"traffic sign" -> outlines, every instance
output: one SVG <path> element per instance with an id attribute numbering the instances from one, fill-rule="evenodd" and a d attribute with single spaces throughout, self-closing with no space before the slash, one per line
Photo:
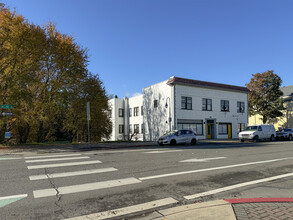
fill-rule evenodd
<path id="1" fill-rule="evenodd" d="M 13 105 L 9 105 L 5 104 L 0 106 L 2 107 L 0 108 L 5 109 L 13 109 Z"/>
<path id="2" fill-rule="evenodd" d="M 1 115 L 4 116 L 13 116 L 13 112 L 2 112 Z"/>
<path id="3" fill-rule="evenodd" d="M 10 139 L 11 137 L 11 132 L 5 132 L 5 139 Z"/>

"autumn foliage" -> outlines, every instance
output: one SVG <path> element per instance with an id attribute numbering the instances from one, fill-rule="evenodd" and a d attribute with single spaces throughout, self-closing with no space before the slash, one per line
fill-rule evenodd
<path id="1" fill-rule="evenodd" d="M 56 140 L 72 140 L 87 141 L 87 129 L 86 102 L 91 102 L 91 140 L 98 141 L 103 137 L 109 136 L 111 129 L 111 124 L 108 115 L 108 105 L 106 92 L 102 82 L 98 75 L 94 75 L 89 72 L 87 68 L 88 64 L 88 58 L 87 51 L 75 43 L 73 37 L 63 34 L 56 30 L 55 24 L 50 23 L 42 27 L 30 23 L 22 16 L 0 5 L 0 104 L 9 104 L 14 106 L 13 110 L 14 116 L 9 118 L 9 129 L 12 133 L 12 140 L 19 143 L 34 142 L 40 142 Z M 0 122 L 0 141 L 3 141 L 6 124 L 6 119 L 1 117 Z"/>
<path id="2" fill-rule="evenodd" d="M 272 71 L 265 71 L 267 72 L 253 74 L 253 76 L 248 84 L 246 84 L 247 88 L 251 91 L 248 97 L 249 105 L 249 114 L 254 115 L 258 114 L 262 116 L 262 119 L 264 124 L 271 120 L 276 118 L 282 116 L 282 110 L 284 110 L 283 104 L 283 100 L 280 98 L 283 94 L 280 88 L 282 81 L 280 77 Z"/>

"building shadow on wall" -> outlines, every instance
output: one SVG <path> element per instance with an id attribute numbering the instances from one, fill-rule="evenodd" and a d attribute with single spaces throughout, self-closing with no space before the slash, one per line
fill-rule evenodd
<path id="1" fill-rule="evenodd" d="M 143 97 L 144 115 L 145 113 L 144 121 L 145 129 L 144 136 L 145 134 L 144 140 L 151 141 L 157 141 L 160 136 L 167 131 L 168 126 L 167 115 L 167 111 L 165 105 L 166 101 L 164 97 L 159 93 L 155 94 L 154 93 L 152 88 L 145 88 L 143 91 Z M 157 103 L 155 103 L 155 100 L 157 100 Z"/>

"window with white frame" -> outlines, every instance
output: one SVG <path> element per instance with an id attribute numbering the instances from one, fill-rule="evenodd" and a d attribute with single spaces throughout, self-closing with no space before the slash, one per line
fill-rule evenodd
<path id="1" fill-rule="evenodd" d="M 192 97 L 189 97 L 181 96 L 181 109 L 192 110 Z"/>
<path id="2" fill-rule="evenodd" d="M 129 134 L 133 133 L 132 132 L 132 125 L 130 123 L 129 128 Z"/>
<path id="3" fill-rule="evenodd" d="M 132 108 L 129 108 L 129 117 L 132 117 Z"/>
<path id="4" fill-rule="evenodd" d="M 237 113 L 244 113 L 245 111 L 245 103 L 243 102 L 237 102 Z"/>
<path id="5" fill-rule="evenodd" d="M 212 111 L 212 99 L 203 98 L 202 101 L 202 110 L 205 111 Z"/>
<path id="6" fill-rule="evenodd" d="M 134 124 L 134 133 L 139 134 L 139 124 Z"/>
<path id="7" fill-rule="evenodd" d="M 139 116 L 139 107 L 135 107 L 134 110 L 134 116 Z"/>
<path id="8" fill-rule="evenodd" d="M 229 112 L 229 101 L 227 100 L 221 100 L 221 111 L 224 112 Z"/>
<path id="9" fill-rule="evenodd" d="M 228 133 L 228 124 L 226 123 L 219 123 L 218 127 L 218 131 L 219 135 L 227 135 Z"/>
<path id="10" fill-rule="evenodd" d="M 195 135 L 202 136 L 203 134 L 203 123 L 179 123 L 177 124 L 177 128 L 178 130 L 185 129 L 189 129 L 195 132 L 197 134 Z"/>
<path id="11" fill-rule="evenodd" d="M 245 123 L 238 123 L 237 126 L 237 131 L 238 133 L 242 131 L 244 131 L 245 127 Z"/>
<path id="12" fill-rule="evenodd" d="M 118 112 L 119 110 L 119 117 L 124 117 L 124 109 L 120 108 L 119 108 Z"/>
<path id="13" fill-rule="evenodd" d="M 143 115 L 143 106 L 141 106 L 141 115 Z"/>
<path id="14" fill-rule="evenodd" d="M 123 134 L 124 132 L 124 125 L 119 125 L 119 134 Z"/>
<path id="15" fill-rule="evenodd" d="M 158 106 L 158 100 L 154 100 L 154 108 L 157 108 Z"/>

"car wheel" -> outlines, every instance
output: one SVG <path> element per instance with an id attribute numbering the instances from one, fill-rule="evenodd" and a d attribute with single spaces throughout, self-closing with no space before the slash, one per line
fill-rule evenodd
<path id="1" fill-rule="evenodd" d="M 191 145 L 196 145 L 196 141 L 197 142 L 195 138 L 191 140 Z"/>
<path id="2" fill-rule="evenodd" d="M 244 142 L 243 138 L 242 140 L 241 138 L 241 142 Z"/>
<path id="3" fill-rule="evenodd" d="M 291 133 L 289 136 L 289 140 L 292 141 L 292 138 L 293 140 Z"/>
<path id="4" fill-rule="evenodd" d="M 176 145 L 176 140 L 172 139 L 170 142 L 171 147 L 172 146 Z"/>
<path id="5" fill-rule="evenodd" d="M 270 140 L 270 141 L 274 141 L 275 139 L 274 135 L 271 135 Z"/>
<path id="6" fill-rule="evenodd" d="M 259 136 L 257 134 L 254 139 L 256 141 L 254 142 L 259 142 Z"/>

